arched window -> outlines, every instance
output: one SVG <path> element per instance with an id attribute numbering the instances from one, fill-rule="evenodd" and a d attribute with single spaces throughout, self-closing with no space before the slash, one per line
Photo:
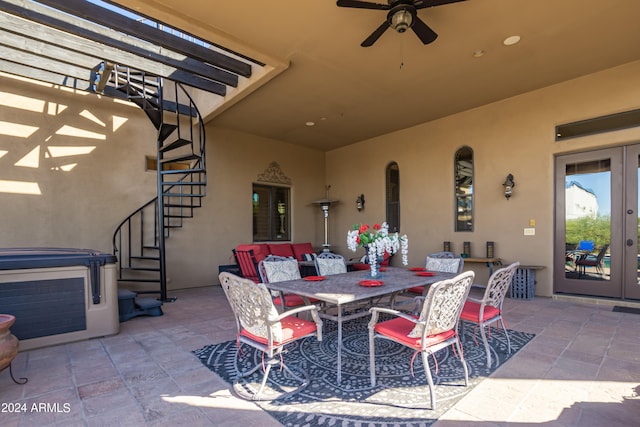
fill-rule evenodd
<path id="1" fill-rule="evenodd" d="M 400 230 L 400 199 L 399 168 L 396 162 L 391 162 L 386 169 L 386 220 L 389 226 L 389 232 L 396 232 Z"/>
<path id="2" fill-rule="evenodd" d="M 464 146 L 457 150 L 454 161 L 455 197 L 455 231 L 473 231 L 473 192 L 474 176 L 473 151 L 469 146 Z"/>

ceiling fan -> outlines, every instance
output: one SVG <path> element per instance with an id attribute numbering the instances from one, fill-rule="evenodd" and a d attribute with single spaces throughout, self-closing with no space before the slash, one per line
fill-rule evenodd
<path id="1" fill-rule="evenodd" d="M 425 45 L 434 41 L 439 36 L 417 16 L 417 10 L 432 7 L 463 1 L 466 0 L 387 0 L 388 4 L 371 3 L 366 1 L 354 0 L 337 0 L 337 7 L 344 7 L 383 10 L 388 10 L 387 19 L 368 37 L 361 44 L 362 47 L 368 47 L 374 44 L 381 35 L 390 27 L 400 33 L 404 33 L 407 29 L 411 28 L 418 37 Z"/>

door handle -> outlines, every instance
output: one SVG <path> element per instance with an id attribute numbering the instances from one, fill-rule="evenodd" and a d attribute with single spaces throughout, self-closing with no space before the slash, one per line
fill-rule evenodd
<path id="1" fill-rule="evenodd" d="M 626 243 L 628 247 L 629 246 L 633 246 L 634 241 L 631 239 L 627 239 Z"/>

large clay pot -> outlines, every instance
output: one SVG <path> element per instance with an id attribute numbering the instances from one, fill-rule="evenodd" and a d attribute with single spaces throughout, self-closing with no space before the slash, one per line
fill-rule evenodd
<path id="1" fill-rule="evenodd" d="M 0 371 L 1 371 L 11 364 L 12 361 L 16 356 L 18 352 L 19 341 L 15 336 L 11 334 L 10 327 L 15 323 L 15 316 L 6 314 L 0 314 Z"/>

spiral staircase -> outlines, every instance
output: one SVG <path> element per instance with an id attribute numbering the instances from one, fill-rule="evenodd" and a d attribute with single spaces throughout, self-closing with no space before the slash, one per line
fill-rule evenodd
<path id="1" fill-rule="evenodd" d="M 202 206 L 202 199 L 206 194 L 205 132 L 202 117 L 192 98 L 182 85 L 145 72 L 104 62 L 97 68 L 95 89 L 109 95 L 122 97 L 140 106 L 157 130 L 157 196 L 134 211 L 119 224 L 113 236 L 113 250 L 118 259 L 118 283 L 134 283 L 138 285 L 137 293 L 158 293 L 160 301 L 172 301 L 167 295 L 166 260 L 165 240 L 171 235 L 171 230 L 182 227 L 186 218 L 193 218 L 194 210 Z"/>
<path id="2" fill-rule="evenodd" d="M 165 242 L 174 229 L 181 228 L 201 205 L 206 192 L 206 168 L 204 120 L 209 121 L 262 86 L 287 68 L 288 64 L 263 55 L 265 63 L 224 47 L 220 42 L 226 40 L 223 36 L 216 44 L 180 30 L 156 19 L 110 1 L 92 0 L 0 0 L 0 72 L 73 90 L 88 91 L 133 102 L 143 110 L 157 131 L 157 197 L 145 202 L 120 223 L 113 236 L 113 249 L 118 258 L 119 281 L 139 293 L 157 294 L 159 300 L 168 302 Z"/>

